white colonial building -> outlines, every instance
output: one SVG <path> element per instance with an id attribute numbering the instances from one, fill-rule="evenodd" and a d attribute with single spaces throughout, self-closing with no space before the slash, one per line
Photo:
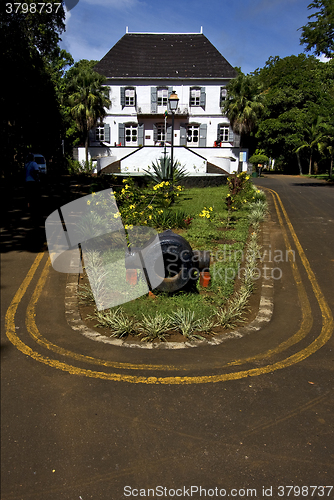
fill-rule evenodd
<path id="1" fill-rule="evenodd" d="M 174 157 L 190 174 L 229 173 L 237 169 L 239 153 L 239 137 L 234 134 L 227 118 L 222 113 L 221 108 L 226 96 L 226 86 L 230 79 L 236 77 L 236 71 L 202 33 L 190 34 L 128 33 L 128 31 L 93 69 L 105 76 L 111 104 L 103 123 L 91 130 L 89 153 L 91 158 L 97 161 L 97 170 L 103 172 L 140 173 L 163 155 L 165 145 L 169 156 L 172 137 L 172 115 L 168 108 L 168 99 L 173 90 L 179 98 L 178 108 L 174 116 Z M 84 159 L 84 148 L 79 148 L 78 153 L 79 160 Z M 243 163 L 243 169 L 247 169 L 247 164 Z"/>

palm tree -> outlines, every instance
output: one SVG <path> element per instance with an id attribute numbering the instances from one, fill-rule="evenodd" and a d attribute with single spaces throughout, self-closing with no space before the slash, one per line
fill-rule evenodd
<path id="1" fill-rule="evenodd" d="M 323 148 L 326 135 L 326 132 L 324 132 L 324 126 L 323 117 L 319 116 L 305 129 L 306 135 L 305 133 L 304 142 L 294 151 L 298 154 L 303 149 L 307 149 L 310 151 L 309 162 L 309 175 L 312 175 L 312 170 L 314 154 L 317 151 L 321 152 Z"/>
<path id="2" fill-rule="evenodd" d="M 78 70 L 69 84 L 68 89 L 69 93 L 68 98 L 71 114 L 75 120 L 78 127 L 85 138 L 85 146 L 86 164 L 88 164 L 89 131 L 101 120 L 107 115 L 105 108 L 109 108 L 110 104 L 108 88 L 103 86 L 104 78 L 100 75 L 87 67 L 78 69 Z"/>
<path id="3" fill-rule="evenodd" d="M 247 135 L 256 128 L 258 120 L 262 113 L 264 108 L 262 103 L 262 99 L 259 82 L 256 76 L 246 75 L 240 73 L 236 78 L 230 81 L 227 87 L 228 97 L 223 106 L 222 111 L 228 118 L 234 132 L 240 135 L 240 148 L 242 145 L 242 140 L 245 135 Z"/>
<path id="4" fill-rule="evenodd" d="M 330 123 L 323 123 L 321 127 L 323 133 L 322 136 L 320 146 L 320 152 L 328 151 L 330 156 L 330 160 L 329 177 L 332 178 L 333 176 L 333 167 L 334 145 L 334 124 Z"/>

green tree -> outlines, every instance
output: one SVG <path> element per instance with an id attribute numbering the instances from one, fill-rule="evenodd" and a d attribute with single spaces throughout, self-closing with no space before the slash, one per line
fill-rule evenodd
<path id="1" fill-rule="evenodd" d="M 227 87 L 227 99 L 224 103 L 222 110 L 223 114 L 227 116 L 234 132 L 240 135 L 240 147 L 244 147 L 244 141 L 247 136 L 256 129 L 261 115 L 264 108 L 262 101 L 261 89 L 258 77 L 255 75 L 244 75 L 241 71 L 236 78 L 230 81 Z"/>
<path id="2" fill-rule="evenodd" d="M 71 68 L 67 77 L 68 84 L 66 90 L 68 95 L 67 100 L 71 114 L 75 121 L 78 129 L 81 132 L 85 142 L 85 149 L 86 163 L 88 164 L 89 131 L 101 120 L 107 115 L 106 108 L 109 108 L 111 103 L 109 99 L 109 92 L 108 88 L 104 86 L 105 78 L 98 73 L 94 72 L 92 68 L 96 62 L 90 61 L 82 60 Z"/>
<path id="3" fill-rule="evenodd" d="M 319 149 L 322 154 L 328 152 L 329 160 L 329 177 L 332 178 L 333 176 L 333 167 L 334 145 L 334 122 L 330 123 L 322 123 L 321 128 L 322 133 L 321 138 Z"/>
<path id="4" fill-rule="evenodd" d="M 323 118 L 318 116 L 315 121 L 305 128 L 305 136 L 303 144 L 296 149 L 296 153 L 304 149 L 308 149 L 310 154 L 309 159 L 309 170 L 308 172 L 310 176 L 312 173 L 312 168 L 313 164 L 314 156 L 316 152 L 320 152 L 322 148 L 324 136 L 322 128 Z"/>
<path id="5" fill-rule="evenodd" d="M 263 165 L 268 165 L 269 161 L 269 158 L 263 153 L 259 153 L 256 151 L 249 159 L 249 163 L 250 163 L 255 167 L 256 167 L 260 164 Z"/>
<path id="6" fill-rule="evenodd" d="M 1 94 L 0 101 L 3 117 L 1 124 L 1 134 L 4 139 L 4 157 L 2 162 L 3 176 L 15 175 L 21 166 L 28 149 L 43 153 L 49 159 L 56 154 L 60 144 L 61 128 L 62 122 L 55 88 L 46 64 L 46 57 L 50 60 L 57 51 L 61 33 L 65 28 L 64 20 L 65 14 L 63 6 L 55 5 L 50 13 L 44 9 L 40 12 L 30 12 L 30 7 L 37 4 L 30 0 L 17 9 L 20 4 L 8 3 L 0 10 L 0 43 L 2 48 L 3 88 Z M 23 5 L 29 8 L 24 10 Z M 57 3 L 53 0 L 49 3 Z"/>
<path id="7" fill-rule="evenodd" d="M 293 173 L 297 165 L 295 153 L 298 149 L 298 162 L 303 161 L 304 155 L 307 151 L 305 144 L 314 141 L 310 137 L 310 126 L 316 122 L 318 116 L 322 117 L 324 123 L 329 123 L 331 119 L 331 111 L 334 107 L 333 82 L 333 73 L 331 69 L 331 63 L 323 63 L 314 57 L 301 54 L 297 56 L 290 56 L 282 59 L 278 57 L 270 58 L 263 69 L 259 70 L 258 74 L 264 90 L 263 95 L 264 112 L 258 126 L 257 137 L 259 141 L 259 146 L 265 150 L 268 155 L 276 159 L 276 164 L 282 164 L 286 171 Z"/>
<path id="8" fill-rule="evenodd" d="M 315 0 L 310 4 L 308 5 L 308 9 L 318 9 L 318 11 L 308 16 L 309 21 L 306 26 L 301 27 L 302 35 L 300 39 L 301 45 L 306 44 L 305 51 L 309 51 L 313 50 L 317 57 L 324 53 L 328 58 L 332 58 L 334 54 L 334 4 L 333 0 Z"/>

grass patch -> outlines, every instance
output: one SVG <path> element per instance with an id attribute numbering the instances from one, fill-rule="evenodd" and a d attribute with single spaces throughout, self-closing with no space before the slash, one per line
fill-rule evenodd
<path id="1" fill-rule="evenodd" d="M 334 176 L 331 177 L 328 172 L 324 174 L 302 174 L 302 177 L 304 177 L 323 180 L 334 180 Z"/>

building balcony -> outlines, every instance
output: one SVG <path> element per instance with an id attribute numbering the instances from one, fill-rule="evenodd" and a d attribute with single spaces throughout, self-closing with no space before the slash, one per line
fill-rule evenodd
<path id="1" fill-rule="evenodd" d="M 148 118 L 156 117 L 162 120 L 164 119 L 164 114 L 167 108 L 162 107 L 158 106 L 156 111 L 152 111 L 151 107 L 149 106 L 138 106 L 137 109 L 137 116 L 143 118 L 147 117 Z M 175 117 L 185 117 L 189 116 L 189 107 L 185 105 L 180 105 L 175 113 Z M 171 111 L 168 111 L 168 116 L 172 115 Z"/>

